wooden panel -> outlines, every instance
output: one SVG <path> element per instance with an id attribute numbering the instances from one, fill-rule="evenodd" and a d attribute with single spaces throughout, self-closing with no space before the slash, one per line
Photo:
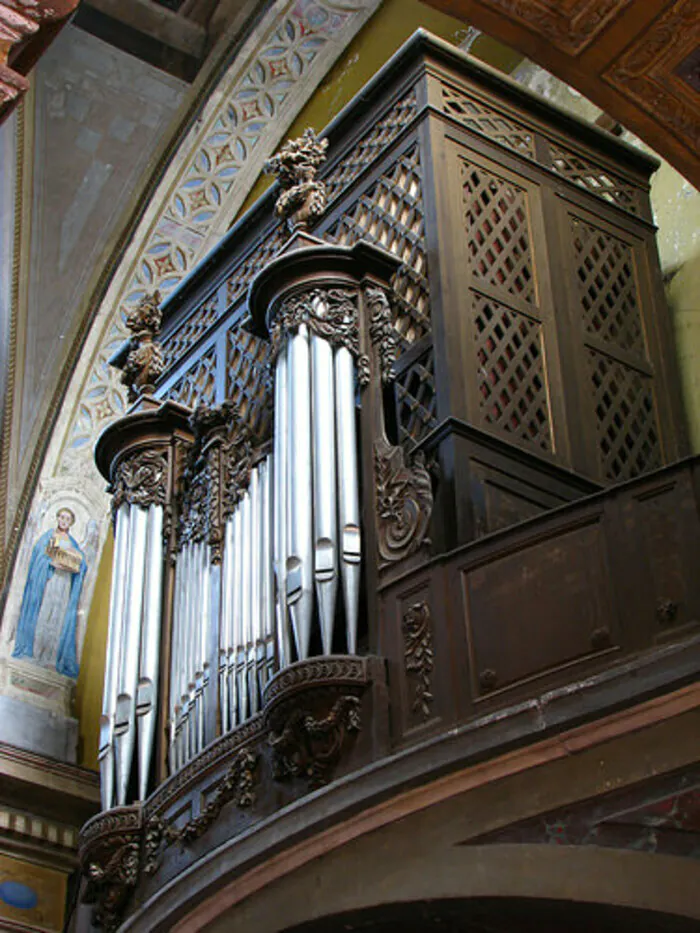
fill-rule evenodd
<path id="1" fill-rule="evenodd" d="M 617 636 L 612 603 L 608 589 L 604 534 L 596 520 L 587 525 L 531 545 L 492 561 L 487 565 L 462 572 L 465 604 L 465 617 L 470 647 L 473 692 L 478 696 L 535 675 L 553 670 L 565 663 L 612 646 Z"/>

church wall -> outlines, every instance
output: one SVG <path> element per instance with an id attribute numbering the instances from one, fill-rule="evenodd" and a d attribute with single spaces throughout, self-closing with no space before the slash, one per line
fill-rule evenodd
<path id="1" fill-rule="evenodd" d="M 22 279 L 27 287 L 16 312 L 21 329 L 13 407 L 12 453 L 9 469 L 7 496 L 8 517 L 14 513 L 60 373 L 85 312 L 92 286 L 102 273 L 135 184 L 151 160 L 187 89 L 186 84 L 74 27 L 68 25 L 36 67 L 32 79 L 31 107 L 26 107 L 27 135 L 30 139 L 31 183 L 26 190 Z"/>

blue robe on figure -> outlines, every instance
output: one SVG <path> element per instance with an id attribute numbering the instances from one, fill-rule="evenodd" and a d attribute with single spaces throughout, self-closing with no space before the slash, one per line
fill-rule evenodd
<path id="1" fill-rule="evenodd" d="M 12 657 L 20 658 L 24 657 L 33 658 L 37 622 L 47 583 L 56 571 L 47 552 L 48 546 L 56 530 L 49 530 L 41 536 L 34 547 L 30 561 L 17 628 L 15 644 Z M 82 587 L 87 568 L 82 550 L 75 539 L 68 533 L 70 544 L 82 557 L 79 571 L 73 574 L 56 656 L 56 669 L 58 673 L 74 678 L 78 676 L 79 669 L 76 650 L 77 612 Z"/>

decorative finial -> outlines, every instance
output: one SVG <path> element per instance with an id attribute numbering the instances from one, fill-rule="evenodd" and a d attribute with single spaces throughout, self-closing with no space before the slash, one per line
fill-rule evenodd
<path id="1" fill-rule="evenodd" d="M 265 163 L 264 172 L 277 176 L 283 190 L 276 202 L 275 209 L 277 216 L 287 221 L 291 231 L 308 229 L 309 222 L 320 215 L 326 207 L 326 196 L 324 184 L 315 178 L 319 166 L 325 161 L 328 139 L 318 139 L 313 129 L 307 128 L 300 139 L 287 141 L 277 154 Z"/>
<path id="2" fill-rule="evenodd" d="M 160 293 L 157 289 L 152 295 L 145 295 L 135 308 L 126 313 L 126 324 L 132 335 L 109 361 L 114 366 L 122 371 L 121 382 L 128 388 L 128 398 L 130 403 L 134 402 L 139 396 L 153 391 L 154 385 L 163 372 L 165 367 L 162 349 L 155 339 L 159 331 L 162 319 L 162 313 L 160 307 Z"/>

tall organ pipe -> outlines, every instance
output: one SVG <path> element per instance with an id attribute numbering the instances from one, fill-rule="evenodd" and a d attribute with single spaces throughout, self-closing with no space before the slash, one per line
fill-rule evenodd
<path id="1" fill-rule="evenodd" d="M 311 341 L 313 402 L 312 418 L 313 426 L 314 576 L 323 651 L 326 655 L 332 652 L 333 629 L 337 591 L 337 561 L 336 452 L 334 422 L 335 403 L 333 350 L 329 342 L 313 334 Z"/>
<path id="2" fill-rule="evenodd" d="M 287 471 L 290 514 L 287 530 L 288 545 L 287 564 L 287 596 L 299 658 L 304 661 L 309 655 L 313 609 L 312 566 L 312 469 L 311 446 L 311 395 L 308 327 L 302 323 L 296 333 L 288 337 L 287 348 L 289 462 Z"/>
<path id="3" fill-rule="evenodd" d="M 132 504 L 130 515 L 130 548 L 127 578 L 126 608 L 122 639 L 121 660 L 115 722 L 115 748 L 117 771 L 117 799 L 120 806 L 125 805 L 135 745 L 136 695 L 137 689 L 145 565 L 148 512 L 136 504 Z"/>
<path id="4" fill-rule="evenodd" d="M 160 643 L 163 565 L 163 506 L 151 504 L 148 510 L 148 525 L 146 559 L 146 575 L 144 591 L 144 606 L 137 702 L 139 758 L 139 800 L 145 800 L 155 735 Z"/>
<path id="5" fill-rule="evenodd" d="M 287 561 L 287 531 L 289 507 L 287 492 L 288 457 L 287 357 L 286 346 L 279 352 L 276 364 L 275 393 L 275 414 L 273 463 L 274 475 L 274 516 L 273 537 L 274 559 L 276 586 L 276 612 L 278 645 L 280 666 L 285 668 L 292 660 L 287 609 L 286 565 Z"/>
<path id="6" fill-rule="evenodd" d="M 115 543 L 106 664 L 102 714 L 100 721 L 100 739 L 99 754 L 101 781 L 101 797 L 103 809 L 112 808 L 114 800 L 114 759 L 113 744 L 114 722 L 117 700 L 123 620 L 126 573 L 128 564 L 129 544 L 129 524 L 130 506 L 124 502 L 117 511 L 115 533 Z"/>

